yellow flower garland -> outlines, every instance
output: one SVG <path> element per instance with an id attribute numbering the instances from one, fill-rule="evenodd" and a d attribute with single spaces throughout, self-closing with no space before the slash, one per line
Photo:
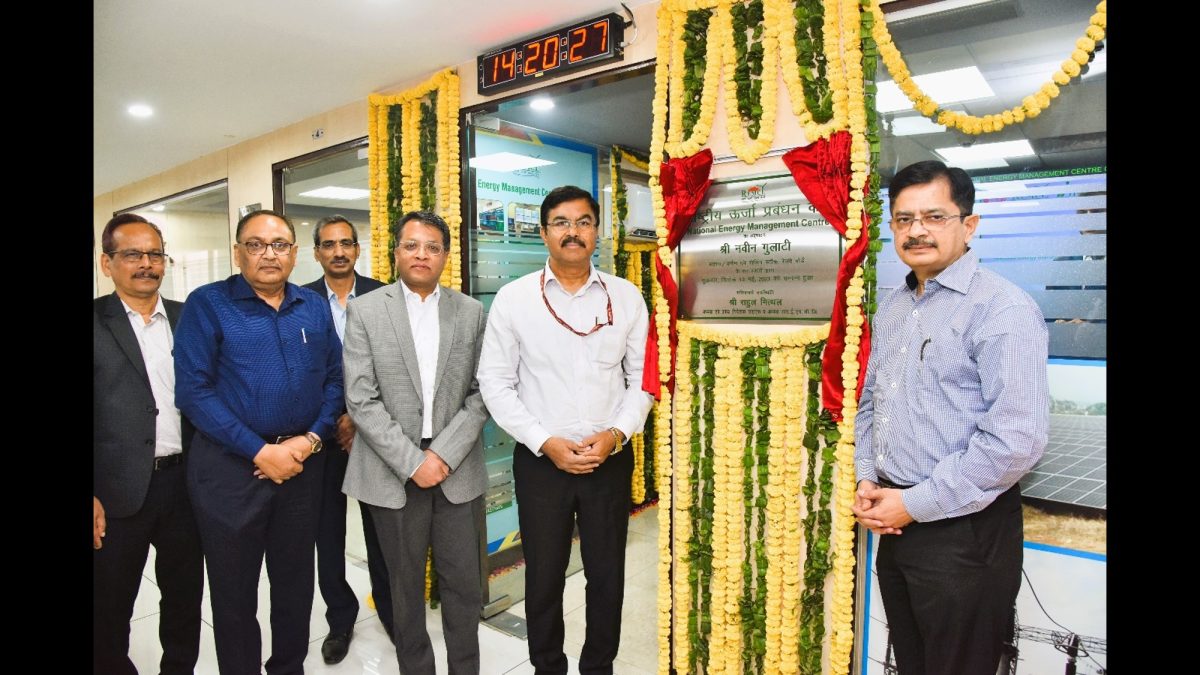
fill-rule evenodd
<path id="1" fill-rule="evenodd" d="M 800 468 L 804 465 L 804 449 L 799 439 L 803 438 L 806 422 L 806 405 L 808 376 L 804 350 L 800 348 L 786 350 L 786 366 L 784 410 L 790 443 L 786 447 L 785 463 L 788 468 L 783 486 L 785 503 L 784 508 L 785 529 L 783 539 L 784 555 L 780 565 L 783 579 L 781 610 L 783 621 L 781 629 L 781 672 L 794 673 L 799 670 L 799 616 L 802 587 L 801 566 L 801 550 L 802 522 L 800 497 L 803 479 Z"/>
<path id="2" fill-rule="evenodd" d="M 692 532 L 690 510 L 696 486 L 691 485 L 690 478 L 691 420 L 691 379 L 693 374 L 686 367 L 677 374 L 675 408 L 675 436 L 673 462 L 676 469 L 673 490 L 677 496 L 673 503 L 673 517 L 674 551 L 679 552 L 676 558 L 674 576 L 674 672 L 685 675 L 689 672 L 691 656 L 688 635 L 689 612 L 695 600 L 690 595 L 689 564 L 686 553 Z M 680 340 L 678 358 L 685 363 L 690 362 L 691 340 Z"/>
<path id="3" fill-rule="evenodd" d="M 436 192 L 434 210 L 443 215 L 452 232 L 458 232 L 462 226 L 461 209 L 460 164 L 456 159 L 460 151 L 458 119 L 460 78 L 451 68 L 438 73 L 416 87 L 394 95 L 369 95 L 369 185 L 371 193 L 371 210 L 372 264 L 375 278 L 386 281 L 392 253 L 386 245 L 389 237 L 387 194 L 389 189 L 388 168 L 390 149 L 386 147 L 388 135 L 388 109 L 393 106 L 401 106 L 401 144 L 399 157 L 402 179 L 400 206 L 402 211 L 420 209 L 420 102 L 433 91 L 437 91 L 436 166 Z M 456 255 L 449 255 L 439 283 L 458 290 L 462 288 L 461 267 Z"/>
<path id="4" fill-rule="evenodd" d="M 671 605 L 672 598 L 671 573 L 672 557 L 671 553 L 672 515 L 671 489 L 662 487 L 670 485 L 672 473 L 669 423 L 663 423 L 663 416 L 669 417 L 671 408 L 669 392 L 663 386 L 663 397 L 657 406 L 659 413 L 655 423 L 656 435 L 655 443 L 656 457 L 656 488 L 659 492 L 658 519 L 659 528 L 658 537 L 659 554 L 658 561 L 657 605 L 658 611 L 658 673 L 666 675 L 670 669 Z"/>
<path id="5" fill-rule="evenodd" d="M 771 345 L 771 399 L 767 518 L 768 573 L 765 672 L 796 672 L 798 667 L 799 601 L 801 590 L 801 506 L 797 495 L 801 494 L 806 403 L 808 379 L 804 345 L 825 340 L 828 326 L 757 338 L 757 343 L 741 335 L 690 322 L 680 322 L 680 358 L 688 362 L 692 337 L 721 345 L 716 366 L 714 456 L 713 577 L 709 583 L 711 624 L 709 672 L 741 671 L 741 567 L 747 553 L 739 543 L 744 535 L 742 496 L 745 432 L 741 425 L 742 408 L 740 363 L 745 349 Z M 676 467 L 679 472 L 691 472 L 683 455 L 690 452 L 690 378 L 701 374 L 677 370 L 679 405 L 676 411 Z M 690 595 L 690 586 L 681 587 L 675 587 L 676 671 L 691 658 L 678 656 L 681 649 L 687 649 L 687 629 L 680 616 L 698 600 Z M 677 477 L 676 496 L 692 498 L 698 486 L 688 486 L 686 493 Z M 688 508 L 676 503 L 675 524 L 687 521 Z M 684 550 L 689 535 L 676 540 L 676 551 Z M 676 558 L 676 575 L 688 573 Z M 738 345 L 721 344 L 728 338 Z"/>
<path id="6" fill-rule="evenodd" d="M 777 108 L 778 46 L 779 25 L 766 19 L 767 6 L 771 0 L 764 0 L 764 14 L 762 42 L 763 49 L 760 100 L 762 115 L 758 138 L 750 140 L 739 113 L 736 79 L 737 54 L 732 36 L 733 32 L 731 2 L 723 2 L 717 7 L 711 24 L 710 35 L 715 31 L 722 35 L 722 62 L 718 64 L 709 63 L 709 69 L 719 65 L 724 74 L 723 85 L 727 133 L 734 156 L 751 165 L 770 149 L 773 141 Z"/>
<path id="7" fill-rule="evenodd" d="M 938 112 L 941 106 L 922 91 L 912 78 L 905 61 L 894 43 L 877 0 L 873 0 L 870 9 L 873 15 L 872 36 L 878 45 L 880 56 L 896 84 L 913 104 L 914 109 L 941 125 L 973 135 L 998 131 L 1006 126 L 1023 122 L 1027 118 L 1037 117 L 1059 93 L 1059 86 L 1064 86 L 1080 74 L 1080 67 L 1088 62 L 1098 40 L 1104 39 L 1107 22 L 1106 1 L 1101 1 L 1096 7 L 1096 11 L 1090 18 L 1084 36 L 1077 40 L 1069 57 L 1039 90 L 1023 98 L 1021 104 L 1000 113 L 980 117 L 943 109 Z"/>
<path id="8" fill-rule="evenodd" d="M 728 0 L 719 2 L 707 3 L 679 3 L 686 7 L 675 19 L 674 26 L 672 63 L 680 65 L 671 69 L 671 83 L 670 90 L 671 138 L 664 147 L 669 156 L 674 158 L 691 156 L 700 150 L 707 143 L 715 115 L 717 88 L 720 82 L 722 47 L 728 37 L 728 31 L 722 31 L 717 27 L 718 16 L 722 11 L 722 6 L 728 4 Z M 683 39 L 683 32 L 687 10 L 709 8 L 715 10 L 709 21 L 706 39 L 706 68 L 700 96 L 701 105 L 698 117 L 688 138 L 682 138 L 683 128 L 682 112 L 684 107 L 684 91 L 683 80 L 685 43 Z"/>
<path id="9" fill-rule="evenodd" d="M 784 81 L 788 91 L 793 113 L 804 130 L 805 137 L 809 142 L 828 137 L 845 124 L 835 116 L 821 125 L 816 122 L 805 101 L 803 81 L 800 74 L 795 43 L 796 24 L 793 18 L 793 3 L 789 0 L 764 0 L 765 23 L 778 27 L 779 61 Z M 827 79 L 834 88 L 834 80 L 829 75 L 832 68 L 832 59 L 836 57 L 836 41 L 828 39 L 824 41 L 827 64 Z M 825 29 L 828 30 L 828 19 L 825 23 Z"/>

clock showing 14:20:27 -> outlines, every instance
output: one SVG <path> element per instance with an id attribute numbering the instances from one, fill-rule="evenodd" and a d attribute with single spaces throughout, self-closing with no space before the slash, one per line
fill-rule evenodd
<path id="1" fill-rule="evenodd" d="M 526 85 L 541 78 L 554 77 L 578 68 L 621 59 L 623 55 L 623 40 L 624 22 L 618 14 L 612 13 L 605 16 L 578 23 L 493 50 L 477 57 L 478 71 L 478 94 L 487 95 Z"/>

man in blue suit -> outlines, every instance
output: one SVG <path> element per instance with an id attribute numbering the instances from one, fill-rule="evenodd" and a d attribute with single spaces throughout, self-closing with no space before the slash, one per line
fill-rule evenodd
<path id="1" fill-rule="evenodd" d="M 316 543 L 318 584 L 327 608 L 326 613 L 329 633 L 322 645 L 322 656 L 326 664 L 340 663 L 347 654 L 359 605 L 345 575 L 346 502 L 342 487 L 355 430 L 354 424 L 342 406 L 335 435 L 324 440 L 326 449 L 320 462 L 324 464 L 320 493 L 319 523 Z M 344 339 L 347 305 L 351 299 L 384 286 L 380 281 L 355 273 L 354 266 L 361 252 L 356 227 L 343 216 L 335 215 L 319 219 L 314 228 L 314 257 L 321 265 L 325 274 L 305 286 L 327 299 L 339 339 Z M 360 504 L 372 594 L 378 616 L 388 636 L 392 635 L 392 607 L 386 567 L 369 511 L 364 504 Z"/>

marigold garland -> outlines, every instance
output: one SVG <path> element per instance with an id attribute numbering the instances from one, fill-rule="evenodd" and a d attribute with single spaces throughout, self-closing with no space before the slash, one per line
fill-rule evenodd
<path id="1" fill-rule="evenodd" d="M 369 98 L 369 185 L 371 193 L 371 220 L 372 266 L 374 276 L 383 281 L 392 281 L 393 244 L 389 227 L 403 212 L 428 207 L 442 215 L 453 232 L 459 232 L 462 223 L 458 153 L 459 78 L 451 68 L 435 75 L 416 87 L 394 95 L 371 94 Z M 450 254 L 439 282 L 451 288 L 462 289 L 461 269 L 457 254 Z"/>
<path id="2" fill-rule="evenodd" d="M 877 0 L 871 0 L 870 11 L 874 17 L 871 33 L 878 46 L 885 65 L 899 88 L 913 104 L 914 109 L 942 126 L 957 129 L 971 135 L 996 132 L 1009 125 L 1022 123 L 1025 119 L 1037 117 L 1059 94 L 1059 87 L 1068 85 L 1072 79 L 1080 76 L 1082 67 L 1090 61 L 1099 41 L 1104 39 L 1107 22 L 1106 1 L 1101 1 L 1096 7 L 1096 11 L 1090 18 L 1083 37 L 1077 40 L 1069 56 L 1039 89 L 1023 98 L 1021 104 L 997 114 L 974 116 L 946 109 L 923 92 L 913 79 L 903 58 L 893 41 Z"/>
<path id="3" fill-rule="evenodd" d="M 770 149 L 773 141 L 777 106 L 778 40 L 779 27 L 773 23 L 764 22 L 758 25 L 762 28 L 762 46 L 761 79 L 754 82 L 761 83 L 761 89 L 749 105 L 761 107 L 761 124 L 754 133 L 750 133 L 740 111 L 738 86 L 736 80 L 739 58 L 732 37 L 722 37 L 722 60 L 721 69 L 724 73 L 724 96 L 727 132 L 731 147 L 737 157 L 747 163 L 752 163 Z M 724 36 L 733 36 L 732 12 L 729 6 L 719 6 L 713 19 L 714 29 Z"/>

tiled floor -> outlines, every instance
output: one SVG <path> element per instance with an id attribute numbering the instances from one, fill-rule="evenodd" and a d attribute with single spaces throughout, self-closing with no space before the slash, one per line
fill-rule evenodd
<path id="1" fill-rule="evenodd" d="M 614 673 L 633 675 L 654 673 L 658 664 L 655 626 L 657 587 L 657 508 L 652 506 L 631 519 L 626 552 L 626 583 L 620 651 L 614 665 Z M 356 515 L 351 515 L 347 577 L 362 602 L 349 655 L 340 665 L 327 666 L 320 656 L 320 646 L 325 636 L 324 603 L 315 588 L 310 630 L 311 644 L 305 666 L 307 673 L 369 674 L 398 672 L 395 651 L 379 623 L 363 599 L 370 593 L 368 572 L 352 555 L 358 548 L 355 535 Z M 152 549 L 137 600 L 131 627 L 130 655 L 140 673 L 155 673 L 161 653 L 158 641 L 158 588 L 155 584 Z M 480 623 L 481 673 L 495 675 L 532 673 L 526 642 Z M 585 578 L 581 572 L 568 578 L 564 594 L 565 645 L 571 672 L 576 672 L 584 637 L 585 615 Z M 200 657 L 195 672 L 201 675 L 218 674 L 212 626 L 212 614 L 206 587 L 202 615 Z M 438 675 L 446 673 L 445 650 L 439 611 L 428 611 L 427 625 L 435 650 Z M 264 566 L 259 592 L 258 616 L 265 650 L 270 646 L 269 587 Z M 524 617 L 523 601 L 507 610 Z M 361 538 L 361 524 L 356 535 Z"/>

